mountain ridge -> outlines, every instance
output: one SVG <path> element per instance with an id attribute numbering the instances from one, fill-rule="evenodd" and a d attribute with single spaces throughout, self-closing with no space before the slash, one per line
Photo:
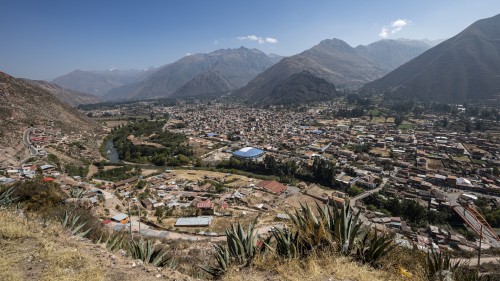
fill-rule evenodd
<path id="1" fill-rule="evenodd" d="M 380 61 L 374 54 L 382 52 L 381 48 L 376 49 L 370 53 L 368 47 L 360 47 L 354 48 L 338 38 L 333 39 L 326 39 L 311 48 L 293 56 L 284 58 L 277 63 L 260 74 L 245 86 L 239 89 L 234 91 L 232 96 L 236 99 L 251 100 L 256 99 L 264 93 L 270 95 L 275 88 L 295 73 L 300 73 L 304 70 L 337 86 L 357 87 L 382 76 L 388 72 L 391 66 L 383 65 Z M 418 50 L 411 52 L 401 52 L 399 64 L 404 63 L 421 50 L 423 46 L 418 46 Z M 395 40 L 387 40 L 388 44 L 397 45 L 408 46 L 408 43 L 402 43 Z M 395 60 L 392 65 L 398 64 Z M 359 51 L 364 48 L 364 52 Z M 385 57 L 381 55 L 377 57 Z"/>
<path id="2" fill-rule="evenodd" d="M 470 100 L 500 99 L 500 74 L 498 70 L 500 66 L 500 33 L 500 14 L 493 17 L 476 21 L 468 27 L 453 37 L 439 44 L 381 78 L 366 84 L 363 88 L 364 91 L 387 92 L 393 95 L 406 98 L 429 99 L 444 102 L 459 102 Z"/>
<path id="3" fill-rule="evenodd" d="M 220 72 L 227 80 L 239 87 L 243 86 L 257 75 L 272 65 L 278 59 L 271 59 L 264 53 L 257 49 L 250 49 L 243 47 L 235 49 L 221 49 L 208 53 L 203 53 L 188 55 L 170 64 L 168 64 L 158 69 L 151 75 L 142 81 L 137 83 L 128 84 L 111 90 L 105 97 L 111 99 L 136 99 L 149 98 L 168 97 L 175 91 L 197 75 L 209 69 Z"/>

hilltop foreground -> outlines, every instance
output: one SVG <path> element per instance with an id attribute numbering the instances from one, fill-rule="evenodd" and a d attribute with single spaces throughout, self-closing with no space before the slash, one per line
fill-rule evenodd
<path id="1" fill-rule="evenodd" d="M 91 281 L 109 280 L 113 281 L 152 280 L 191 280 L 193 279 L 165 267 L 160 270 L 153 267 L 141 265 L 136 261 L 126 258 L 119 254 L 107 251 L 104 245 L 94 244 L 87 239 L 76 236 L 71 236 L 70 232 L 57 223 L 42 222 L 40 218 L 33 214 L 26 214 L 21 211 L 14 212 L 5 209 L 0 211 L 0 246 L 3 256 L 0 262 L 0 280 L 69 280 L 76 281 L 80 280 Z"/>
<path id="2" fill-rule="evenodd" d="M 41 218 L 33 214 L 3 209 L 0 214 L 0 247 L 4 255 L 0 263 L 0 280 L 83 280 L 87 281 L 110 280 L 114 281 L 149 280 L 200 280 L 182 274 L 167 267 L 159 268 L 142 265 L 138 262 L 123 256 L 118 252 L 109 252 L 103 244 L 94 244 L 90 240 L 76 236 L 72 236 L 70 232 L 57 223 L 42 222 Z M 334 281 L 353 280 L 363 281 L 374 280 L 400 280 L 397 275 L 368 267 L 358 265 L 343 258 L 336 258 L 332 257 L 301 262 L 296 261 L 267 264 L 257 261 L 255 266 L 250 269 L 239 271 L 235 270 L 228 273 L 222 280 L 330 280 Z"/>

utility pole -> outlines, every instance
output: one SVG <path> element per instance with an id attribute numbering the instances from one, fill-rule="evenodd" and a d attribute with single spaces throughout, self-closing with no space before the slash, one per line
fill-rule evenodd
<path id="1" fill-rule="evenodd" d="M 478 278 L 479 276 L 480 270 L 480 266 L 481 250 L 482 243 L 483 231 L 483 224 L 481 224 L 480 231 L 480 239 L 479 243 L 478 258 Z"/>
<path id="2" fill-rule="evenodd" d="M 139 201 L 138 207 L 139 223 L 139 235 L 140 237 L 141 227 L 141 212 L 140 207 L 141 203 Z"/>
<path id="3" fill-rule="evenodd" d="M 130 209 L 130 198 L 128 198 L 128 208 L 129 224 L 129 229 L 131 238 L 133 239 L 132 228 L 132 221 Z"/>

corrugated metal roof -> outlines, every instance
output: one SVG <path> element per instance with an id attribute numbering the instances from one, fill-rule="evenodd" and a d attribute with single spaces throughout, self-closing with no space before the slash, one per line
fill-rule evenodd
<path id="1" fill-rule="evenodd" d="M 111 219 L 115 221 L 121 221 L 127 218 L 129 216 L 126 214 L 121 213 L 119 214 L 118 214 L 112 217 Z"/>
<path id="2" fill-rule="evenodd" d="M 264 152 L 265 151 L 256 148 L 250 147 L 245 147 L 237 151 L 233 154 L 234 156 L 248 158 L 257 157 L 263 154 Z"/>
<path id="3" fill-rule="evenodd" d="M 186 217 L 178 218 L 176 222 L 175 226 L 209 226 L 213 218 L 212 216 L 200 216 L 198 217 Z"/>

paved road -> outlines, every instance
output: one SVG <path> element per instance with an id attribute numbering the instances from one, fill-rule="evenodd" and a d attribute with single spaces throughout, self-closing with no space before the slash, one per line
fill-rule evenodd
<path id="1" fill-rule="evenodd" d="M 31 128 L 28 129 L 23 132 L 23 143 L 29 150 L 29 156 L 19 161 L 19 165 L 21 165 L 28 161 L 31 158 L 37 156 L 37 152 L 33 145 L 32 146 L 29 140 L 29 135 L 31 131 Z"/>
<path id="2" fill-rule="evenodd" d="M 363 199 L 374 194 L 374 193 L 379 192 L 382 188 L 387 183 L 388 179 L 389 178 L 385 177 L 384 178 L 381 184 L 376 188 L 365 192 L 355 197 L 350 198 L 349 204 L 350 209 L 355 213 L 357 213 L 359 209 L 355 206 L 355 202 Z M 359 217 L 362 223 L 366 225 L 367 225 L 371 224 L 367 217 L 365 216 L 363 212 L 361 212 Z"/>
<path id="3" fill-rule="evenodd" d="M 466 209 L 457 202 L 460 193 L 454 193 L 452 194 L 448 194 L 448 198 L 450 205 L 455 207 L 456 212 L 460 214 L 462 218 L 472 226 L 479 232 L 481 228 L 482 224 L 481 222 L 477 221 L 475 217 L 470 211 Z M 500 242 L 498 239 L 496 234 L 485 227 L 483 227 L 483 234 L 485 238 L 491 246 L 496 248 L 500 248 Z"/>
<path id="4" fill-rule="evenodd" d="M 483 235 L 484 237 L 492 247 L 499 248 L 500 248 L 500 243 L 497 238 L 496 234 L 490 230 L 486 227 L 481 227 L 484 225 L 480 222 L 479 222 L 473 214 L 462 206 L 458 204 L 458 205 L 455 206 L 455 211 L 460 214 L 461 217 L 478 232 L 482 229 Z"/>
<path id="5" fill-rule="evenodd" d="M 31 128 L 30 128 L 26 130 L 25 131 L 23 134 L 23 142 L 26 147 L 30 150 L 30 156 L 36 156 L 37 153 L 35 148 L 31 144 L 29 140 L 29 135 L 31 132 Z"/>

